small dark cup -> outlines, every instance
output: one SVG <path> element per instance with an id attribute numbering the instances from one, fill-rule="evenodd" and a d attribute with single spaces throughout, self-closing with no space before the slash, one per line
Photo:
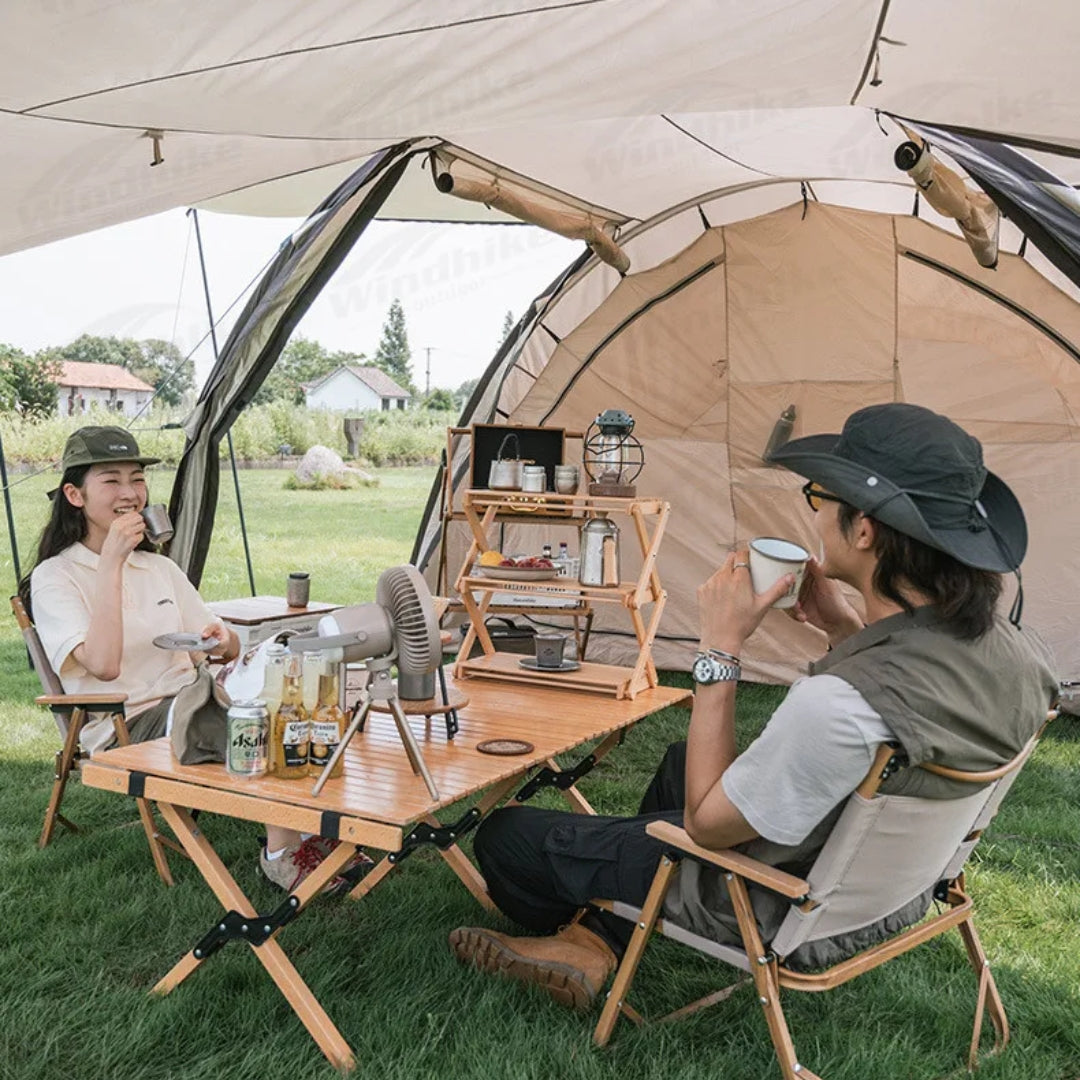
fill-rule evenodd
<path id="1" fill-rule="evenodd" d="M 535 639 L 535 646 L 536 662 L 538 667 L 548 669 L 558 669 L 562 666 L 564 651 L 566 643 L 566 636 L 562 634 L 536 634 Z"/>
<path id="2" fill-rule="evenodd" d="M 146 528 L 145 533 L 147 538 L 154 544 L 164 544 L 173 537 L 174 533 L 173 527 L 166 508 L 165 504 L 149 504 L 141 512 Z"/>
<path id="3" fill-rule="evenodd" d="M 291 572 L 287 580 L 286 598 L 288 606 L 292 608 L 302 608 L 308 606 L 310 591 L 310 577 L 308 572 Z"/>

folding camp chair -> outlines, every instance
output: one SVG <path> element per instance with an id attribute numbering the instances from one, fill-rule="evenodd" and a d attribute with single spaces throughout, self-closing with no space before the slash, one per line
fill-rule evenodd
<path id="1" fill-rule="evenodd" d="M 902 764 L 894 747 L 880 746 L 870 772 L 849 799 L 805 881 L 734 850 L 711 851 L 695 844 L 684 830 L 664 821 L 650 824 L 646 831 L 667 846 L 642 908 L 602 899 L 594 904 L 636 923 L 593 1037 L 598 1046 L 606 1045 L 621 1012 L 639 1024 L 645 1021 L 625 1000 L 653 929 L 750 974 L 785 1080 L 813 1080 L 817 1076 L 798 1062 L 780 1000 L 780 989 L 819 991 L 831 989 L 956 926 L 977 977 L 977 1002 L 968 1062 L 972 1070 L 977 1064 L 984 1014 L 988 1014 L 996 1034 L 992 1054 L 1002 1050 L 1009 1039 L 1008 1021 L 972 919 L 972 901 L 964 886 L 963 866 L 1037 741 L 1040 730 L 1011 762 L 986 773 L 965 773 L 930 764 L 919 766 L 951 779 L 980 786 L 971 795 L 947 800 L 876 794 L 881 781 Z M 690 858 L 722 868 L 741 936 L 741 947 L 709 940 L 658 917 L 681 858 Z M 870 926 L 930 890 L 944 909 L 875 946 L 814 975 L 793 969 L 784 962 L 802 945 Z M 748 882 L 787 898 L 792 905 L 771 942 L 763 944 L 754 915 Z M 728 997 L 734 986 L 698 1000 L 663 1019 L 686 1015 Z"/>
<path id="2" fill-rule="evenodd" d="M 85 755 L 79 745 L 80 734 L 89 712 L 111 712 L 118 743 L 127 746 L 131 741 L 125 718 L 126 694 L 74 695 L 66 694 L 59 678 L 51 666 L 35 627 L 18 595 L 10 597 L 11 606 L 22 634 L 34 669 L 45 693 L 34 699 L 36 704 L 50 707 L 62 741 L 61 748 L 56 751 L 54 781 L 38 845 L 43 848 L 48 845 L 58 822 L 71 831 L 78 831 L 76 826 L 59 811 L 69 777 Z M 179 845 L 158 831 L 148 800 L 137 797 L 138 812 L 148 839 L 155 868 L 165 884 L 170 886 L 174 883 L 164 851 L 165 846 L 184 854 Z"/>

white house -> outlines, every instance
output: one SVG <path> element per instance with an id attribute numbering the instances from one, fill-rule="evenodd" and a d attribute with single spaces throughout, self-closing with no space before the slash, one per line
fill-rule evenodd
<path id="1" fill-rule="evenodd" d="M 148 403 L 154 392 L 152 387 L 122 367 L 114 364 L 67 361 L 62 364 L 62 372 L 56 380 L 58 389 L 57 410 L 60 416 L 77 415 L 88 411 L 93 404 L 125 414 L 134 414 Z"/>
<path id="2" fill-rule="evenodd" d="M 321 379 L 303 386 L 307 407 L 352 412 L 374 410 L 406 409 L 411 395 L 379 368 L 368 366 L 353 366 L 343 365 Z"/>

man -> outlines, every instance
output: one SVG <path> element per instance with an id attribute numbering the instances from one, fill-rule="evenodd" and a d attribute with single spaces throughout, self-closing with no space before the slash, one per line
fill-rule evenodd
<path id="1" fill-rule="evenodd" d="M 697 688 L 687 742 L 670 747 L 634 819 L 589 817 L 523 807 L 499 809 L 479 828 L 474 848 L 494 901 L 505 914 L 544 937 L 514 937 L 481 928 L 460 928 L 450 933 L 451 946 L 461 961 L 543 986 L 557 1001 L 583 1009 L 593 1002 L 629 940 L 630 925 L 586 905 L 599 896 L 641 905 L 663 851 L 644 829 L 657 818 L 682 823 L 695 842 L 715 850 L 738 845 L 755 857 L 800 875 L 808 871 L 848 797 L 867 772 L 878 744 L 897 740 L 913 766 L 927 760 L 966 770 L 988 770 L 1013 757 L 1041 724 L 1058 688 L 1050 661 L 1039 643 L 1019 628 L 1019 602 L 1011 625 L 997 613 L 1003 573 L 1018 570 L 1028 542 L 1022 509 L 1010 489 L 983 465 L 980 443 L 946 418 L 918 406 L 894 403 L 863 408 L 848 418 L 842 433 L 791 440 L 771 458 L 809 479 L 804 488 L 824 555 L 811 561 L 793 616 L 827 634 L 829 653 L 796 682 L 757 740 L 741 756 L 736 753 L 734 718 L 741 649 L 771 606 L 793 584 L 790 575 L 759 596 L 752 592 L 746 551 L 734 552 L 699 591 L 701 648 L 692 670 Z M 664 906 L 667 918 L 718 941 L 739 941 L 721 871 L 687 860 Z M 931 898 L 927 894 L 860 933 L 813 944 L 787 962 L 814 967 L 852 954 L 923 917 Z M 955 782 L 909 767 L 887 780 L 881 790 L 937 798 L 958 797 Z M 761 890 L 753 894 L 755 914 L 768 943 L 788 907 Z M 859 591 L 864 616 L 845 599 L 840 582 Z"/>

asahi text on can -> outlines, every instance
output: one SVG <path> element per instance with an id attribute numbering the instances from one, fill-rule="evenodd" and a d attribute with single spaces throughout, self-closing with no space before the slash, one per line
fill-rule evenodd
<path id="1" fill-rule="evenodd" d="M 227 715 L 227 734 L 228 738 L 226 763 L 228 774 L 239 777 L 253 777 L 265 774 L 267 770 L 267 759 L 269 724 L 268 710 L 261 699 L 234 702 L 229 708 Z"/>

